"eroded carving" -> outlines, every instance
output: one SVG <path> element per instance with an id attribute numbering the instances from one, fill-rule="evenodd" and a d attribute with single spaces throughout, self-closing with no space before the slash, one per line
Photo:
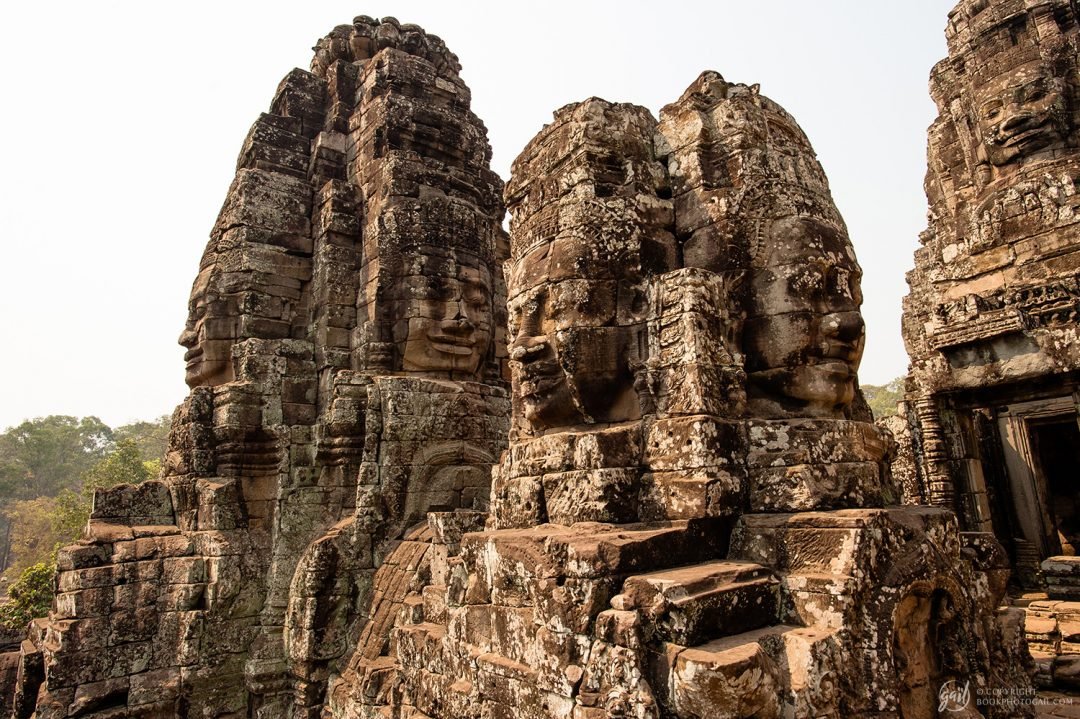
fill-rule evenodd
<path id="1" fill-rule="evenodd" d="M 190 387 L 222 384 L 233 379 L 231 356 L 232 346 L 238 338 L 238 326 L 239 310 L 234 300 L 232 308 L 219 288 L 211 288 L 211 282 L 216 276 L 211 267 L 200 272 L 192 288 L 187 325 L 179 340 L 180 344 L 188 350 L 184 357 L 186 365 L 185 380 Z"/>
<path id="2" fill-rule="evenodd" d="M 531 712 L 540 717 L 864 716 L 873 713 L 917 717 L 945 682 L 960 675 L 982 685 L 1021 686 L 1027 681 L 972 647 L 1008 647 L 997 624 L 987 568 L 967 561 L 951 512 L 928 508 L 876 509 L 894 494 L 882 464 L 889 444 L 859 408 L 856 373 L 862 346 L 858 264 L 811 147 L 792 119 L 754 87 L 731 85 L 712 72 L 703 74 L 656 122 L 644 108 L 594 99 L 564 107 L 518 157 L 505 195 L 513 218 L 508 276 L 514 421 L 509 445 L 493 475 L 491 515 L 483 532 L 472 515 L 433 514 L 412 536 L 424 558 L 410 590 L 393 570 L 376 579 L 381 602 L 401 607 L 387 644 L 366 640 L 330 691 L 329 714 L 340 718 L 412 711 L 431 717 L 478 717 Z M 946 586 L 954 600 L 923 608 L 924 587 Z"/>
<path id="3" fill-rule="evenodd" d="M 37 714 L 60 717 L 122 712 L 129 716 L 214 715 L 317 716 L 324 702 L 327 679 L 347 659 L 370 620 L 370 585 L 377 565 L 396 545 L 405 529 L 432 510 L 459 511 L 487 507 L 491 467 L 505 443 L 509 405 L 506 394 L 505 291 L 501 265 L 507 254 L 499 180 L 488 168 L 490 153 L 483 124 L 472 114 L 457 60 L 438 39 L 415 26 L 361 17 L 320 39 L 310 68 L 289 73 L 243 143 L 236 174 L 194 281 L 182 343 L 191 394 L 175 414 L 162 480 L 98 495 L 87 540 L 62 552 L 58 603 L 26 651 L 45 667 L 44 678 L 27 675 L 23 694 L 37 697 Z M 103 598 L 91 609 L 87 592 Z M 127 648 L 102 652 L 113 641 Z"/>
<path id="4" fill-rule="evenodd" d="M 1064 78 L 1055 76 L 1051 66 L 1041 61 L 1033 61 L 1009 68 L 999 76 L 984 80 L 974 92 L 972 114 L 977 118 L 979 135 L 986 149 L 986 155 L 991 164 L 1001 167 L 1041 152 L 1063 147 L 1069 129 L 1066 124 L 1069 120 L 1066 103 L 1066 83 Z"/>
<path id="5" fill-rule="evenodd" d="M 475 376 L 482 360 L 487 359 L 493 337 L 492 314 L 493 279 L 487 266 L 459 255 L 443 257 L 433 253 L 424 253 L 417 256 L 406 270 L 399 288 L 405 305 L 402 316 L 407 319 L 407 329 L 402 356 L 402 368 L 408 372 L 446 372 Z"/>
<path id="6" fill-rule="evenodd" d="M 859 309 L 862 299 L 860 286 L 861 272 L 844 229 L 811 217 L 789 217 L 768 223 L 761 231 L 762 239 L 753 256 L 749 285 L 750 296 L 744 334 L 747 370 L 751 383 L 765 394 L 794 400 L 800 404 L 799 413 L 814 416 L 842 416 L 843 409 L 853 401 L 857 387 L 856 375 L 864 343 L 864 325 Z"/>
<path id="7" fill-rule="evenodd" d="M 1069 502 L 1063 500 L 1060 518 L 1037 496 L 1051 496 L 1047 483 L 1056 463 L 1038 450 L 1040 422 L 1075 430 L 1078 316 L 1075 283 L 1080 267 L 1076 189 L 1080 171 L 1077 125 L 1078 33 L 1076 6 L 1065 0 L 1034 4 L 1008 0 L 962 0 L 952 12 L 946 34 L 950 54 L 931 71 L 931 92 L 939 113 L 928 134 L 928 224 L 907 280 L 912 290 L 904 302 L 903 335 L 912 361 L 906 387 L 920 494 L 933 504 L 957 510 L 963 530 L 994 533 L 1007 547 L 1014 566 L 1013 581 L 1031 590 L 1040 589 L 1039 562 L 1068 548 Z M 1076 661 L 1042 645 L 1042 678 L 1050 677 L 1052 666 Z M 1043 400 L 1062 409 L 1027 420 L 1028 407 Z"/>
<path id="8" fill-rule="evenodd" d="M 586 423 L 623 421 L 640 417 L 629 360 L 634 351 L 632 329 L 616 326 L 618 281 L 577 278 L 545 283 L 523 290 L 510 300 L 510 332 L 513 338 L 509 351 L 515 378 L 522 400 L 524 418 L 537 429 L 570 426 Z M 557 261 L 571 263 L 587 276 L 599 265 L 588 260 L 588 253 L 573 253 L 560 253 Z M 521 261 L 535 261 L 535 255 Z"/>
<path id="9" fill-rule="evenodd" d="M 192 303 L 191 349 L 216 340 L 212 371 L 193 361 L 193 391 L 175 418 L 167 472 L 161 481 L 101 495 L 86 543 L 61 552 L 60 597 L 31 648 L 48 669 L 38 709 L 42 715 L 195 715 L 483 718 L 507 716 L 658 719 L 712 715 L 835 717 L 918 712 L 940 682 L 961 675 L 977 686 L 1023 687 L 997 606 L 1001 579 L 992 537 L 967 543 L 944 508 L 883 508 L 894 494 L 882 461 L 889 447 L 860 402 L 856 376 L 862 340 L 858 264 L 812 147 L 793 119 L 758 90 L 706 71 L 657 120 L 644 108 L 592 99 L 564 107 L 518 157 L 504 195 L 513 215 L 509 243 L 501 231 L 500 183 L 486 166 L 491 153 L 452 54 L 418 27 L 361 17 L 319 41 L 310 73 L 291 72 L 249 138 Z M 97 658 L 81 644 L 95 626 L 107 628 L 112 652 Z M 923 607 L 924 587 L 946 588 L 950 601 Z M 227 330 L 200 323 L 215 303 Z M 510 403 L 500 377 L 512 378 Z"/>

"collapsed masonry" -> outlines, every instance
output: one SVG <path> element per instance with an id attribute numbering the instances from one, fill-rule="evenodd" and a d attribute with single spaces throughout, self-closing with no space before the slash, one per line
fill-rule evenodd
<path id="1" fill-rule="evenodd" d="M 932 70 L 930 88 L 940 114 L 929 130 L 927 189 L 930 219 L 908 280 L 912 290 L 905 301 L 903 331 L 912 362 L 906 390 L 923 502 L 956 510 L 962 529 L 994 533 L 1008 551 L 1017 584 L 1030 591 L 1049 590 L 1050 601 L 1038 601 L 1029 608 L 1028 637 L 1040 666 L 1040 678 L 1080 682 L 1080 604 L 1070 600 L 1080 599 L 1080 491 L 1074 479 L 1080 450 L 1077 407 L 1080 400 L 1080 246 L 1078 116 L 1080 109 L 1080 33 L 1076 4 L 1067 0 L 962 0 L 951 13 L 946 33 L 950 55 Z"/>
<path id="2" fill-rule="evenodd" d="M 20 654 L 15 716 L 386 717 L 935 717 L 939 688 L 952 680 L 979 689 L 1025 687 L 1018 611 L 997 612 L 1007 573 L 999 544 L 986 534 L 961 534 L 948 509 L 886 507 L 897 495 L 884 461 L 886 446 L 858 392 L 856 372 L 863 344 L 859 266 L 811 145 L 792 118 L 757 90 L 706 72 L 656 120 L 643 108 L 594 99 L 563 108 L 518 158 L 505 196 L 513 216 L 509 243 L 498 225 L 503 214 L 483 127 L 470 111 L 455 57 L 416 26 L 359 18 L 319 42 L 311 72 L 293 71 L 251 133 L 195 284 L 185 343 L 190 396 L 176 412 L 163 479 L 99 494 L 86 540 L 61 552 L 55 610 L 34 624 Z M 986 707 L 988 717 L 1018 716 L 1014 708 Z"/>

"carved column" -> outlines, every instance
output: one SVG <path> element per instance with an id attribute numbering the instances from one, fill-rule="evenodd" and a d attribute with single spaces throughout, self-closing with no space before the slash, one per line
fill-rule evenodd
<path id="1" fill-rule="evenodd" d="M 914 400 L 914 407 L 919 429 L 925 488 L 927 501 L 930 505 L 953 509 L 955 504 L 955 487 L 947 469 L 948 452 L 936 402 L 932 396 Z"/>

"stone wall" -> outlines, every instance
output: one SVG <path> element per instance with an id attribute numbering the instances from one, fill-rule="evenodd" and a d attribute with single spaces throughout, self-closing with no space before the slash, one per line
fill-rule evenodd
<path id="1" fill-rule="evenodd" d="M 960 510 L 965 526 L 989 529 L 986 489 L 971 468 L 973 462 L 1001 460 L 981 457 L 972 437 L 978 430 L 970 409 L 1072 393 L 1076 387 L 1080 260 L 1076 206 L 1078 92 L 1077 19 L 1074 5 L 1065 0 L 1035 4 L 1012 0 L 963 0 L 952 11 L 946 31 L 950 56 L 934 66 L 929 88 L 940 113 L 929 130 L 926 190 L 931 210 L 908 281 L 912 290 L 904 302 L 903 332 L 912 363 L 905 396 L 914 411 L 923 488 L 929 501 Z"/>

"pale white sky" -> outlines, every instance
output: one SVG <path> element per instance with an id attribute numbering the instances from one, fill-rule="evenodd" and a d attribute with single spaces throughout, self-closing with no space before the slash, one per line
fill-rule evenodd
<path id="1" fill-rule="evenodd" d="M 900 303 L 918 234 L 925 226 L 925 131 L 935 114 L 927 92 L 928 71 L 945 53 L 943 31 L 953 0 L 808 0 L 490 3 L 439 0 L 144 2 L 10 2 L 0 12 L 0 63 L 5 75 L 0 131 L 7 149 L 0 173 L 0 317 L 4 331 L 0 359 L 0 430 L 27 418 L 51 414 L 96 415 L 112 426 L 169 412 L 186 394 L 179 336 L 197 263 L 234 171 L 235 159 L 249 125 L 267 108 L 279 80 L 293 67 L 307 68 L 316 39 L 358 14 L 397 17 L 441 36 L 461 60 L 476 112 L 488 126 L 496 171 L 506 179 L 511 160 L 561 105 L 593 96 L 645 105 L 656 114 L 705 69 L 718 70 L 728 81 L 754 83 L 793 114 L 809 136 L 827 173 L 865 272 L 864 287 L 868 340 L 861 373 L 863 383 L 880 384 L 906 371 L 907 359 L 900 336 Z"/>

